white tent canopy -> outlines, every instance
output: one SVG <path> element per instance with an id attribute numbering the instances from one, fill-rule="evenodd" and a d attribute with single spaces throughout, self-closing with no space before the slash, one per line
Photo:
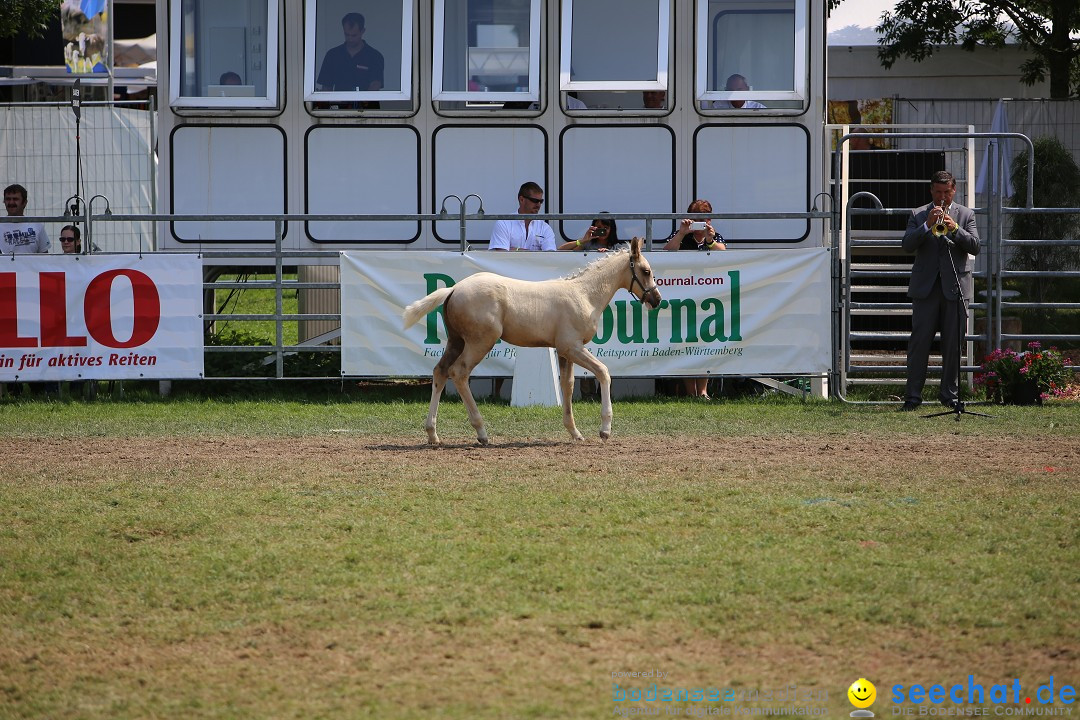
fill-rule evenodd
<path id="1" fill-rule="evenodd" d="M 148 62 L 155 61 L 157 57 L 156 42 L 156 33 L 143 38 L 133 39 L 120 39 L 114 40 L 114 67 L 130 67 L 141 66 Z"/>

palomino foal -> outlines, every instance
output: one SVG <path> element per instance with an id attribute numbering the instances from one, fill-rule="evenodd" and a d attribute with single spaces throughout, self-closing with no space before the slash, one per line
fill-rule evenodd
<path id="1" fill-rule="evenodd" d="M 464 403 L 480 444 L 488 444 L 488 433 L 469 386 L 469 375 L 499 339 L 523 347 L 554 347 L 559 357 L 564 425 L 574 440 L 584 440 L 575 424 L 571 404 L 575 362 L 593 373 L 601 385 L 601 438 L 608 439 L 611 433 L 612 413 L 609 370 L 584 346 L 595 334 L 600 317 L 618 289 L 627 289 L 650 310 L 662 301 L 649 264 L 641 251 L 643 241 L 635 236 L 629 245 L 607 254 L 566 278 L 535 282 L 519 280 L 485 272 L 471 275 L 452 287 L 440 289 L 409 305 L 402 315 L 406 329 L 442 304 L 448 338 L 444 353 L 434 369 L 432 395 L 425 427 L 430 445 L 440 443 L 436 428 L 438 406 L 447 379 L 452 379 Z"/>

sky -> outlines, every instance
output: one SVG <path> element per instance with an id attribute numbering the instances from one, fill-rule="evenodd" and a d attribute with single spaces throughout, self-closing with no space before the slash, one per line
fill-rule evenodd
<path id="1" fill-rule="evenodd" d="M 877 36 L 872 28 L 879 23 L 882 12 L 894 8 L 896 0 L 844 0 L 829 18 L 829 45 L 877 45 Z M 854 30 L 850 27 L 855 26 L 860 29 Z"/>
<path id="2" fill-rule="evenodd" d="M 877 24 L 883 11 L 890 10 L 896 5 L 895 0 L 843 0 L 839 7 L 830 15 L 829 26 L 834 29 L 852 25 L 863 27 L 872 27 Z"/>

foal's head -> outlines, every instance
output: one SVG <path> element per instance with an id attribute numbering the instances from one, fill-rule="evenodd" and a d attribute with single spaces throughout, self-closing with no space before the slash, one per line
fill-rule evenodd
<path id="1" fill-rule="evenodd" d="M 649 309 L 657 308 L 662 299 L 654 278 L 650 264 L 642 252 L 643 240 L 639 237 L 635 237 L 630 241 L 629 260 L 631 277 L 629 291 Z"/>

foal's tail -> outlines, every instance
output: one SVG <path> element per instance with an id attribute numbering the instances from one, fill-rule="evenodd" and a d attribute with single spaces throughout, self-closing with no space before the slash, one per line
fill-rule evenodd
<path id="1" fill-rule="evenodd" d="M 451 293 L 453 289 L 452 287 L 445 287 L 435 291 L 423 298 L 414 302 L 407 306 L 403 314 L 403 328 L 407 329 L 423 317 L 433 310 L 442 305 Z"/>

